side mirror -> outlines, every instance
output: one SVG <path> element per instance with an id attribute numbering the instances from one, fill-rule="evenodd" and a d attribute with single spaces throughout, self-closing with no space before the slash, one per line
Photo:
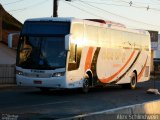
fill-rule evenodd
<path id="1" fill-rule="evenodd" d="M 65 36 L 65 50 L 70 51 L 70 43 L 72 35 L 70 34 L 69 34 Z"/>
<path id="2" fill-rule="evenodd" d="M 13 39 L 13 34 L 9 34 L 8 37 L 8 47 L 11 48 L 12 48 L 12 43 L 13 43 L 12 39 L 13 41 L 12 37 Z"/>

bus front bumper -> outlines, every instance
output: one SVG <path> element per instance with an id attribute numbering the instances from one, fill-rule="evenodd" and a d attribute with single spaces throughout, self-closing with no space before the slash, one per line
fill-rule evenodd
<path id="1" fill-rule="evenodd" d="M 31 78 L 20 75 L 16 75 L 16 79 L 17 85 L 21 86 L 25 86 L 38 87 L 42 87 L 57 88 L 64 88 L 68 87 L 66 85 L 65 79 L 65 76 L 58 77 L 44 78 Z"/>

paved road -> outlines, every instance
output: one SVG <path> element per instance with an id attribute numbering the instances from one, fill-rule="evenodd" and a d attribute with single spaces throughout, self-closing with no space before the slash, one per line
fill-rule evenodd
<path id="1" fill-rule="evenodd" d="M 100 89 L 96 88 L 91 90 L 88 94 L 84 94 L 79 90 L 54 90 L 47 93 L 43 93 L 38 90 L 40 89 L 22 87 L 7 89 L 0 89 L 0 115 L 8 114 L 11 115 L 18 115 L 19 119 L 26 118 L 40 119 L 43 120 L 51 118 L 63 118 L 78 115 L 87 113 L 100 111 L 108 109 L 117 108 L 117 107 L 131 105 L 154 100 L 160 99 L 160 95 L 150 94 L 146 94 L 146 90 L 149 88 L 153 88 L 153 81 L 149 81 L 144 83 L 139 84 L 137 89 L 135 90 L 129 90 L 114 86 L 110 86 L 106 88 Z M 160 88 L 160 81 L 156 80 L 156 86 L 159 90 Z"/>

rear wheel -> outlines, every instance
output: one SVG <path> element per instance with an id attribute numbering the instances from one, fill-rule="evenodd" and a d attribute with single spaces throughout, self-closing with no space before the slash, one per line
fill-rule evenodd
<path id="1" fill-rule="evenodd" d="M 135 73 L 136 72 L 133 72 L 130 79 L 130 83 L 124 84 L 122 86 L 123 88 L 132 89 L 132 90 L 136 88 L 137 81 L 137 77 Z"/>
<path id="2" fill-rule="evenodd" d="M 135 73 L 133 71 L 131 78 L 130 87 L 131 89 L 135 89 L 136 87 L 137 81 L 137 77 Z"/>
<path id="3" fill-rule="evenodd" d="M 86 93 L 89 91 L 89 79 L 88 75 L 86 75 L 83 81 L 83 85 L 82 90 L 85 94 Z"/>

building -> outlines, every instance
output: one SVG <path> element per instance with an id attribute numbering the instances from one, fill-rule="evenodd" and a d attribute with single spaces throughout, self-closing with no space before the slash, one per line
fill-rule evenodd
<path id="1" fill-rule="evenodd" d="M 8 44 L 8 35 L 11 33 L 18 32 L 20 31 L 22 27 L 22 23 L 20 22 L 11 15 L 5 10 L 1 4 L 0 5 L 0 42 L 2 42 L 6 44 Z M 13 40 L 14 39 L 15 39 L 14 42 L 14 44 L 17 44 L 18 40 L 18 36 L 14 36 Z"/>

